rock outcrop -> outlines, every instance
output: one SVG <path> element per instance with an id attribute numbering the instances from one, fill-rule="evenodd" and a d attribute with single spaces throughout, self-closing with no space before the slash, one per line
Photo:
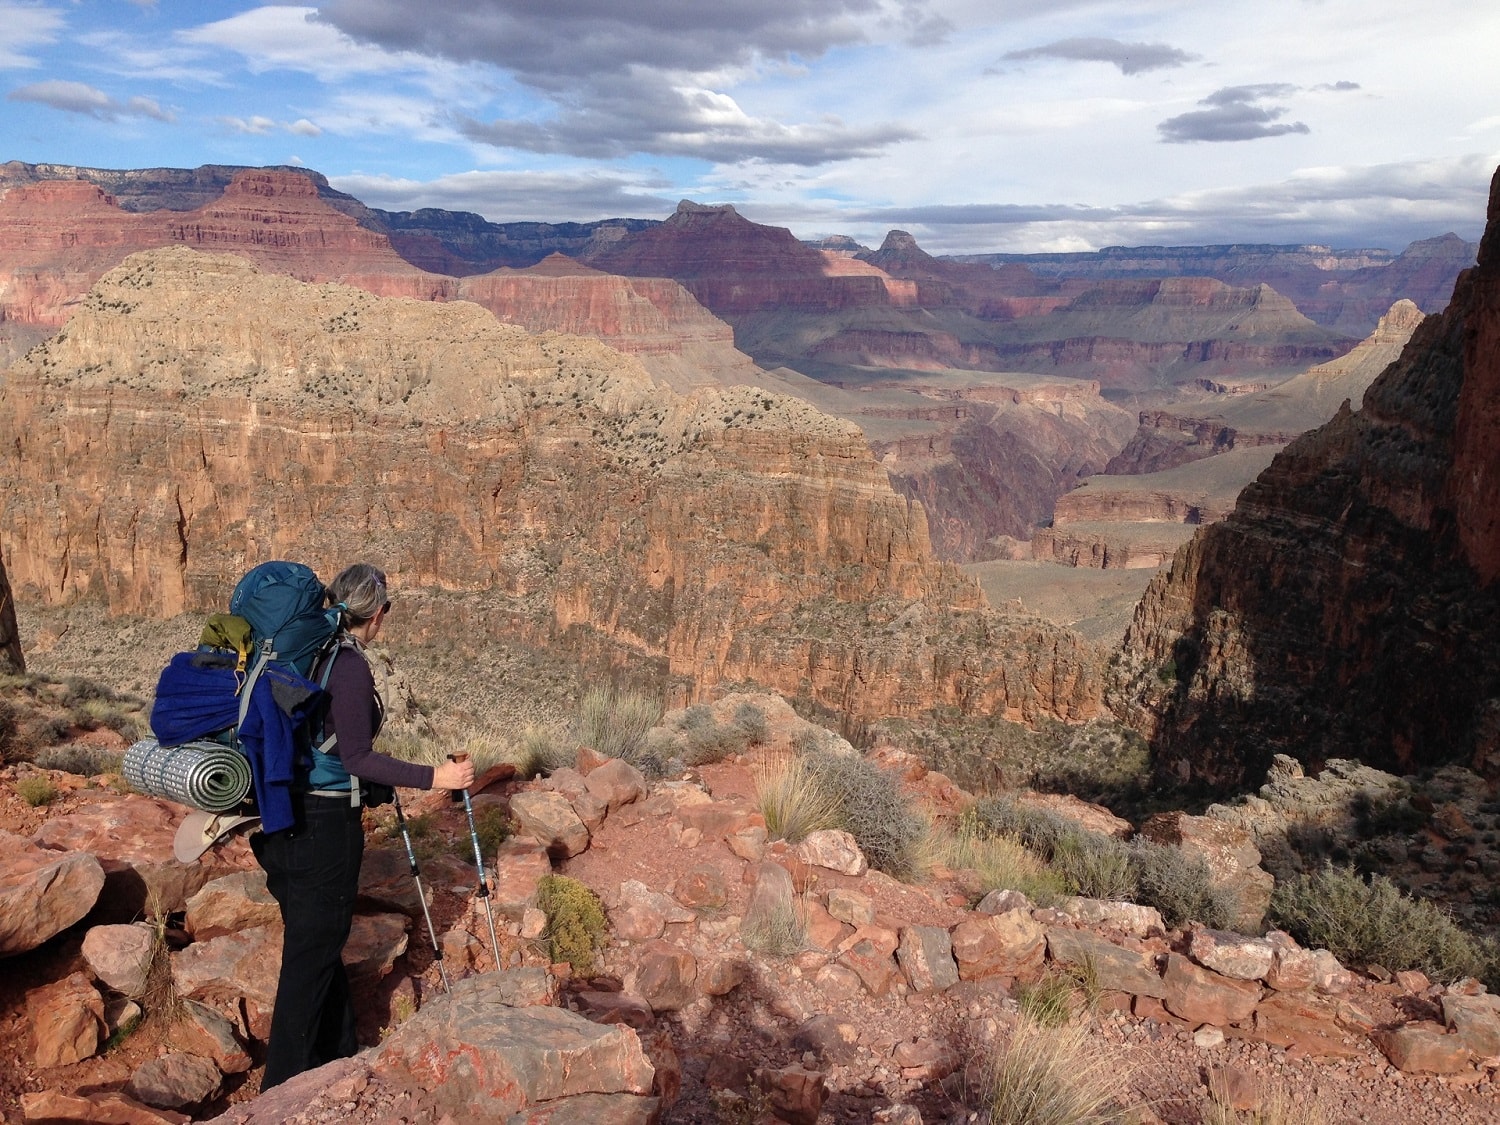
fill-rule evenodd
<path id="1" fill-rule="evenodd" d="M 499 635 L 572 655 L 595 667 L 627 663 L 695 697 L 726 681 L 756 682 L 813 698 L 852 715 L 917 714 L 939 704 L 1021 718 L 1088 716 L 1099 706 L 1093 653 L 1071 632 L 983 611 L 978 587 L 932 559 L 923 511 L 892 493 L 858 430 L 792 399 L 746 388 L 698 391 L 685 398 L 654 384 L 639 363 L 583 337 L 529 334 L 463 302 L 387 301 L 344 286 L 312 286 L 259 272 L 242 258 L 171 249 L 131 258 L 101 281 L 61 332 L 11 369 L 0 392 L 1 540 L 19 597 L 51 605 L 96 596 L 114 612 L 157 616 L 217 606 L 246 564 L 268 557 L 299 557 L 330 573 L 356 552 L 382 559 L 403 597 L 407 637 L 477 645 Z"/>
<path id="2" fill-rule="evenodd" d="M 25 670 L 25 662 L 17 626 L 14 602 L 2 556 L 0 558 L 0 671 L 20 672 Z"/>
<path id="3" fill-rule="evenodd" d="M 402 258 L 378 223 L 361 225 L 358 202 L 331 192 L 317 174 L 285 169 L 226 169 L 207 166 L 164 200 L 190 202 L 219 190 L 190 210 L 126 211 L 94 181 L 84 179 L 0 180 L 0 358 L 13 358 L 63 323 L 96 280 L 132 252 L 178 244 L 206 251 L 239 253 L 265 270 L 312 282 L 339 281 L 377 294 L 431 301 L 473 300 L 501 319 L 537 331 L 562 330 L 596 336 L 640 358 L 652 373 L 683 389 L 702 384 L 751 381 L 755 366 L 733 347 L 731 330 L 670 280 L 614 278 L 565 262 L 462 279 L 424 271 Z M 81 168 L 108 184 L 139 185 L 147 173 L 120 173 L 105 177 Z M 162 199 L 149 193 L 135 197 L 140 204 Z"/>
<path id="4" fill-rule="evenodd" d="M 1337 756 L 1403 772 L 1455 760 L 1493 777 L 1500 762 L 1500 490 L 1500 181 L 1496 180 L 1478 266 L 1461 277 L 1446 312 L 1423 322 L 1402 354 L 1369 388 L 1358 411 L 1343 409 L 1330 423 L 1292 443 L 1244 493 L 1231 517 L 1199 533 L 1154 581 L 1139 608 L 1116 666 L 1115 706 L 1149 733 L 1163 774 L 1218 786 L 1258 785 L 1276 752 L 1314 766 Z"/>

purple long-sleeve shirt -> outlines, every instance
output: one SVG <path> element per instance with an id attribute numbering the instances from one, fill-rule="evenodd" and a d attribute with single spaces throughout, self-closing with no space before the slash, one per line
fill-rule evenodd
<path id="1" fill-rule="evenodd" d="M 367 661 L 358 649 L 346 647 L 339 650 L 326 685 L 331 700 L 324 728 L 325 736 L 337 734 L 334 750 L 349 773 L 361 779 L 391 786 L 424 789 L 432 788 L 434 767 L 405 762 L 377 752 L 372 747 L 380 712 L 373 676 Z"/>

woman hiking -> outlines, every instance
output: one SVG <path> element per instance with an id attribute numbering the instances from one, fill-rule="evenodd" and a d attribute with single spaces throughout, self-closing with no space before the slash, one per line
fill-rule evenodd
<path id="1" fill-rule="evenodd" d="M 436 767 L 404 762 L 372 749 L 383 718 L 383 706 L 364 650 L 378 635 L 391 608 L 385 574 L 370 564 L 358 563 L 342 571 L 328 587 L 327 600 L 341 612 L 337 639 L 314 669 L 313 678 L 323 683 L 328 696 L 319 749 L 313 751 L 311 769 L 293 785 L 293 826 L 280 831 L 252 836 L 252 847 L 267 876 L 268 889 L 278 903 L 284 927 L 281 964 L 261 1091 L 267 1090 L 300 1073 L 358 1051 L 350 992 L 341 954 L 351 928 L 364 844 L 360 802 L 354 797 L 362 783 L 389 787 L 465 789 L 474 781 L 473 763 L 448 761 Z"/>

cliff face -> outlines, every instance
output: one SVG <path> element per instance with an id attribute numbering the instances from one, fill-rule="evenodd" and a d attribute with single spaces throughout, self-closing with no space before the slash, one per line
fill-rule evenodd
<path id="1" fill-rule="evenodd" d="M 0 558 L 0 671 L 24 672 L 24 658 L 20 644 L 13 598 L 2 558 Z"/>
<path id="2" fill-rule="evenodd" d="M 0 354 L 8 362 L 66 320 L 73 306 L 98 278 L 132 252 L 175 244 L 242 255 L 266 270 L 307 281 L 342 281 L 376 294 L 432 301 L 471 300 L 491 310 L 500 319 L 535 331 L 560 330 L 596 336 L 641 358 L 653 374 L 682 389 L 713 382 L 743 382 L 754 377 L 754 363 L 733 348 L 732 331 L 671 280 L 610 277 L 560 259 L 522 272 L 505 271 L 461 279 L 422 271 L 400 257 L 387 237 L 336 207 L 321 176 L 286 170 L 206 168 L 174 178 L 151 172 L 102 174 L 94 170 L 58 169 L 54 172 L 86 171 L 112 185 L 135 189 L 137 202 L 170 200 L 187 203 L 213 192 L 209 200 L 187 210 L 126 211 L 94 183 L 78 179 L 17 179 L 0 196 L 0 337 L 11 342 Z"/>
<path id="3" fill-rule="evenodd" d="M 1461 276 L 1445 313 L 1421 324 L 1400 358 L 1370 385 L 1359 411 L 1342 410 L 1330 423 L 1292 443 L 1242 495 L 1232 516 L 1198 534 L 1153 582 L 1138 610 L 1115 668 L 1112 703 L 1150 733 L 1161 770 L 1171 776 L 1225 786 L 1256 784 L 1274 753 L 1284 752 L 1313 765 L 1332 757 L 1350 757 L 1402 772 L 1445 761 L 1464 761 L 1494 776 L 1500 766 L 1500 562 L 1495 515 L 1500 509 L 1500 425 L 1500 181 L 1492 185 L 1490 222 L 1477 267 Z"/>
<path id="4" fill-rule="evenodd" d="M 467 304 L 381 299 L 341 285 L 307 285 L 258 272 L 242 258 L 173 248 L 132 257 L 100 281 L 62 331 L 10 370 L 0 388 L 0 541 L 19 597 L 48 604 L 101 596 L 113 612 L 158 616 L 218 606 L 245 566 L 269 557 L 302 557 L 324 573 L 365 555 L 384 562 L 402 594 L 405 636 L 460 648 L 501 635 L 567 654 L 597 668 L 627 663 L 694 699 L 724 681 L 750 680 L 862 716 L 919 714 L 939 703 L 1025 718 L 1086 716 L 1099 708 L 1094 656 L 1075 634 L 990 614 L 975 586 L 932 559 L 923 511 L 893 494 L 857 429 L 793 399 L 743 387 L 681 395 L 653 383 L 639 362 L 583 337 L 527 333 Z"/>

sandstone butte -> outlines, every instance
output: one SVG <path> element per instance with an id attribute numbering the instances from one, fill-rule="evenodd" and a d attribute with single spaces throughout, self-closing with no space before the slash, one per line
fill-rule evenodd
<path id="1" fill-rule="evenodd" d="M 1251 785 L 1263 777 L 1274 753 L 1286 753 L 1314 767 L 1333 757 L 1351 757 L 1402 773 L 1446 761 L 1464 762 L 1493 780 L 1500 771 L 1500 409 L 1500 176 L 1496 175 L 1478 265 L 1461 276 L 1446 311 L 1423 322 L 1398 360 L 1372 383 L 1359 410 L 1342 409 L 1331 422 L 1293 442 L 1242 495 L 1229 518 L 1199 533 L 1152 582 L 1128 632 L 1111 690 L 1115 708 L 1153 737 L 1160 768 L 1171 776 L 1217 786 Z"/>
<path id="2" fill-rule="evenodd" d="M 267 557 L 301 557 L 324 573 L 356 553 L 385 561 L 406 605 L 414 635 L 460 646 L 501 634 L 600 666 L 630 663 L 695 699 L 723 682 L 753 682 L 858 716 L 922 714 L 938 704 L 1021 719 L 1086 717 L 1099 711 L 1097 654 L 1072 632 L 987 611 L 976 585 L 932 558 L 923 510 L 894 494 L 858 430 L 797 400 L 750 388 L 700 389 L 685 397 L 654 382 L 639 361 L 586 337 L 528 333 L 472 305 L 380 298 L 358 289 L 264 274 L 243 258 L 172 248 L 135 255 L 100 279 L 63 329 L 12 367 L 0 385 L 0 547 L 22 606 L 101 598 L 112 613 L 160 616 L 219 607 L 238 572 Z"/>
<path id="3" fill-rule="evenodd" d="M 501 319 L 536 331 L 559 330 L 595 335 L 620 350 L 638 355 L 654 375 L 681 389 L 712 382 L 743 382 L 755 375 L 754 365 L 733 347 L 732 331 L 672 280 L 611 277 L 561 259 L 527 270 L 507 270 L 463 279 L 425 272 L 404 261 L 384 234 L 369 230 L 319 196 L 315 180 L 294 171 L 249 169 L 236 172 L 222 196 L 190 211 L 127 212 L 95 184 L 82 180 L 53 180 L 9 186 L 0 196 L 0 332 L 14 357 L 64 323 L 76 302 L 108 270 L 134 251 L 179 244 L 201 250 L 240 253 L 266 270 L 308 281 L 339 281 L 382 295 L 435 301 L 467 299 L 490 309 Z"/>

